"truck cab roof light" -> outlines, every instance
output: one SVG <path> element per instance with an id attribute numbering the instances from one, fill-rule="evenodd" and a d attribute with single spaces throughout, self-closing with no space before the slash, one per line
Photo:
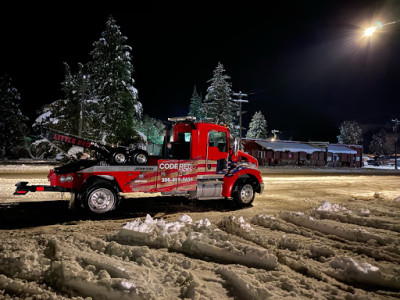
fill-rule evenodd
<path id="1" fill-rule="evenodd" d="M 194 122 L 196 121 L 196 117 L 192 116 L 184 116 L 182 117 L 178 117 L 168 118 L 168 121 L 173 122 Z"/>

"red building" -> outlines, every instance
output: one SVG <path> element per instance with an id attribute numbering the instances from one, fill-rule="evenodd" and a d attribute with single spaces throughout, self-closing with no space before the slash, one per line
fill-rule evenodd
<path id="1" fill-rule="evenodd" d="M 363 147 L 358 145 L 331 144 L 327 142 L 309 142 L 287 141 L 264 139 L 242 139 L 245 152 L 257 158 L 260 166 L 295 165 L 318 166 L 326 166 L 339 167 L 343 166 L 352 167 L 361 167 L 362 163 Z"/>

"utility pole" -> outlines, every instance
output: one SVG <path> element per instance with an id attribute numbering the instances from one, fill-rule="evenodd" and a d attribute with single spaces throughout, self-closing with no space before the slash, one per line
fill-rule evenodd
<path id="1" fill-rule="evenodd" d="M 400 121 L 397 119 L 393 119 L 392 122 L 394 123 L 393 127 L 393 131 L 395 135 L 395 146 L 394 144 L 395 152 L 395 170 L 397 170 L 398 169 L 397 162 L 398 161 L 397 156 L 397 145 L 398 137 L 397 128 L 400 123 Z"/>
<path id="2" fill-rule="evenodd" d="M 242 134 L 242 115 L 247 112 L 242 112 L 242 103 L 247 103 L 250 101 L 243 99 L 242 98 L 242 97 L 246 97 L 249 95 L 242 93 L 241 91 L 238 93 L 233 93 L 233 96 L 238 97 L 238 99 L 232 101 L 239 103 L 239 109 L 238 113 L 239 117 L 239 144 L 241 148 Z"/>

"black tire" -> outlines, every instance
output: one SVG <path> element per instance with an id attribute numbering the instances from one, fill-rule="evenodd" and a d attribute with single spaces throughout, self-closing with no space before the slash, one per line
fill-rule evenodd
<path id="1" fill-rule="evenodd" d="M 232 196 L 233 199 L 236 204 L 241 207 L 250 206 L 254 200 L 256 191 L 255 192 L 255 188 L 254 184 L 250 179 L 246 178 L 241 179 L 239 178 L 233 187 Z"/>
<path id="2" fill-rule="evenodd" d="M 149 160 L 149 156 L 147 152 L 143 150 L 136 150 L 132 157 L 132 161 L 134 164 L 141 165 L 145 165 L 147 164 Z"/>
<path id="3" fill-rule="evenodd" d="M 124 153 L 120 151 L 117 151 L 113 153 L 112 158 L 112 164 L 120 165 L 124 165 L 126 163 L 127 159 L 127 155 Z"/>
<path id="4" fill-rule="evenodd" d="M 105 180 L 96 180 L 93 184 L 86 188 L 82 195 L 81 199 L 83 206 L 89 213 L 94 214 L 105 214 L 109 213 L 117 208 L 120 202 L 120 198 L 118 192 L 116 188 L 112 183 Z"/>

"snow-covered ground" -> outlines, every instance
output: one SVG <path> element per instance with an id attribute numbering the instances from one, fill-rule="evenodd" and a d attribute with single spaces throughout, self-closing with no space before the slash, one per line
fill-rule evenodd
<path id="1" fill-rule="evenodd" d="M 354 176 L 265 175 L 266 190 L 263 195 L 257 197 L 252 208 L 237 210 L 221 201 L 194 204 L 184 199 L 157 197 L 143 199 L 141 205 L 130 204 L 138 199 L 129 199 L 123 206 L 126 212 L 97 220 L 69 214 L 53 201 L 45 203 L 0 204 L 0 223 L 8 228 L 0 230 L 0 299 L 113 299 L 309 299 L 394 299 L 400 296 L 400 176 Z M 44 174 L 0 174 L 0 200 L 7 202 L 8 185 L 19 176 L 26 176 L 28 181 L 37 180 Z M 38 218 L 49 220 L 43 225 Z"/>

